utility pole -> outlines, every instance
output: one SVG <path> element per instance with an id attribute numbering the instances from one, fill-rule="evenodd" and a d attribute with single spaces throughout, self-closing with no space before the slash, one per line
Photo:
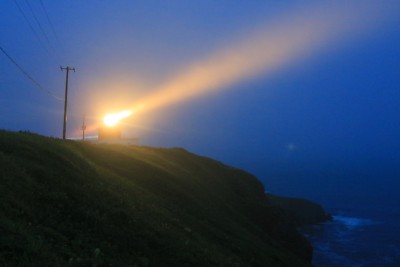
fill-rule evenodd
<path id="1" fill-rule="evenodd" d="M 84 142 L 85 138 L 85 132 L 86 128 L 85 117 L 85 113 L 83 116 L 82 129 L 81 127 L 82 131 L 82 139 Z"/>
<path id="2" fill-rule="evenodd" d="M 64 106 L 64 110 L 63 127 L 63 137 L 64 141 L 66 138 L 66 129 L 67 111 L 67 106 L 68 88 L 68 81 L 69 71 L 72 70 L 75 72 L 75 68 L 70 68 L 72 67 L 66 66 L 65 68 L 60 66 L 61 71 L 66 70 L 66 80 L 65 91 Z"/>

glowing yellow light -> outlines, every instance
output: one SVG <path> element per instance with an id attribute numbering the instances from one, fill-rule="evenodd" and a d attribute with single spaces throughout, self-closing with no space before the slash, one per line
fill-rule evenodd
<path id="1" fill-rule="evenodd" d="M 130 111 L 125 111 L 121 112 L 113 114 L 109 114 L 105 116 L 103 122 L 104 120 L 105 125 L 106 125 L 110 127 L 114 126 L 122 119 L 127 117 L 131 115 L 133 113 Z"/>

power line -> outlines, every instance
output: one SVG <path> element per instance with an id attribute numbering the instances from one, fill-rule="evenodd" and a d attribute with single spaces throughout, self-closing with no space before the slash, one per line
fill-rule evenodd
<path id="1" fill-rule="evenodd" d="M 39 0 L 39 1 L 44 12 L 51 29 L 53 34 L 56 38 L 59 43 L 61 43 L 58 37 L 58 34 L 56 32 L 52 22 L 49 15 L 48 14 L 47 9 L 46 9 L 42 0 Z"/>
<path id="2" fill-rule="evenodd" d="M 19 70 L 34 84 L 43 91 L 54 98 L 60 101 L 61 101 L 65 100 L 55 95 L 41 86 L 40 84 L 27 73 L 14 59 L 0 46 L 0 49 L 7 58 L 15 65 L 16 65 Z"/>
<path id="3" fill-rule="evenodd" d="M 50 54 L 49 50 L 48 49 L 43 42 L 38 34 L 34 28 L 32 24 L 23 11 L 21 7 L 18 3 L 17 0 L 14 0 L 14 2 L 16 5 L 19 11 L 22 15 L 37 39 L 45 50 Z"/>
<path id="4" fill-rule="evenodd" d="M 52 34 L 56 41 L 59 47 L 61 47 L 61 49 L 63 49 L 63 45 L 60 40 L 52 22 L 45 6 L 42 0 L 39 0 L 42 10 L 46 18 L 44 25 L 47 21 L 48 26 L 47 29 L 51 29 Z M 48 43 L 50 44 L 52 49 L 55 53 L 54 54 L 55 59 L 59 62 L 60 60 L 60 56 L 55 52 L 60 52 L 60 50 L 59 49 L 55 49 L 54 43 Z M 50 37 L 51 34 L 50 34 L 46 36 L 48 36 Z M 50 39 L 52 39 L 51 38 L 47 38 Z"/>
<path id="5" fill-rule="evenodd" d="M 47 43 L 50 47 L 52 47 L 49 39 L 41 24 L 36 15 L 33 9 L 28 0 L 25 0 L 26 5 L 27 5 L 31 12 L 35 21 L 38 26 L 40 31 L 41 31 L 42 35 L 44 36 Z"/>

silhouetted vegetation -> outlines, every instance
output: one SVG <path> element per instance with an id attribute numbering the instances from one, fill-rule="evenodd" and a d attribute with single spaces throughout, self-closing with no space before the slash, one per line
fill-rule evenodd
<path id="1" fill-rule="evenodd" d="M 44 137 L 26 132 L 16 133 L 0 131 L 0 161 L 1 167 L 0 190 L 0 266 L 160 266 L 310 266 L 311 248 L 308 242 L 295 231 L 295 226 L 280 208 L 268 204 L 262 184 L 253 176 L 245 172 L 222 164 L 213 160 L 192 154 L 182 149 L 170 149 L 117 145 L 99 145 Z"/>

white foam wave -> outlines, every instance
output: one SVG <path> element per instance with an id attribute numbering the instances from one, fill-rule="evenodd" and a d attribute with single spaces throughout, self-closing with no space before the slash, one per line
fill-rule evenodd
<path id="1" fill-rule="evenodd" d="M 333 220 L 334 222 L 338 222 L 344 225 L 349 228 L 355 228 L 359 227 L 364 226 L 375 224 L 375 222 L 374 221 L 370 219 L 353 217 L 339 216 L 333 216 Z"/>

